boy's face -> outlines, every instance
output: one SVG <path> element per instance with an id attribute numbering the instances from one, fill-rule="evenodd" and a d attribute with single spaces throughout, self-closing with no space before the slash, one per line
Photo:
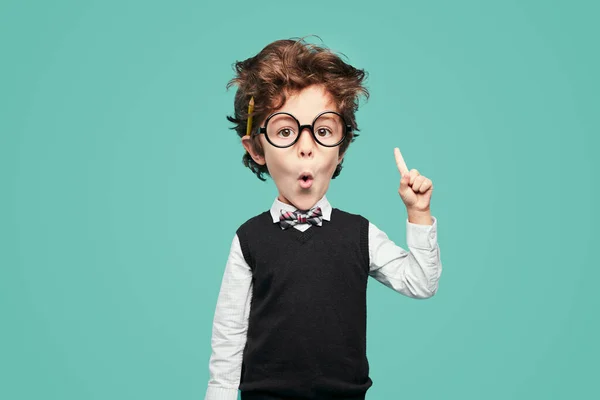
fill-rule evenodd
<path id="1" fill-rule="evenodd" d="M 243 145 L 258 165 L 266 165 L 270 175 L 274 181 L 279 193 L 278 199 L 285 203 L 290 204 L 301 210 L 310 209 L 327 192 L 331 178 L 337 166 L 343 158 L 343 154 L 339 154 L 339 146 L 333 147 L 322 146 L 315 141 L 309 129 L 303 129 L 298 140 L 293 146 L 285 148 L 277 148 L 268 143 L 264 135 L 258 135 L 263 149 L 264 156 L 259 155 L 252 147 L 248 136 L 242 139 Z M 320 86 L 310 86 L 288 98 L 285 104 L 280 109 L 272 112 L 288 112 L 297 118 L 301 125 L 311 124 L 318 114 L 326 110 L 337 111 L 327 92 Z M 302 176 L 307 174 L 312 177 L 308 180 L 303 180 Z M 264 126 L 264 119 L 259 126 Z"/>

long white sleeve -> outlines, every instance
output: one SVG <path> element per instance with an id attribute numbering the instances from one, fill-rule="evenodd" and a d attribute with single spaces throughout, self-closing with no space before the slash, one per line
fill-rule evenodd
<path id="1" fill-rule="evenodd" d="M 440 251 L 437 241 L 437 219 L 433 217 L 433 225 L 414 224 L 406 221 L 408 251 L 397 245 L 382 231 L 373 224 L 369 223 L 370 276 L 392 289 L 409 297 L 422 299 L 431 297 L 436 293 L 442 269 Z"/>
<path id="2" fill-rule="evenodd" d="M 210 377 L 206 393 L 205 400 L 237 400 L 241 375 L 242 357 L 246 342 L 248 321 L 252 292 L 252 271 L 243 256 L 237 234 L 233 240 L 224 273 L 214 316 L 211 343 L 212 351 L 209 363 Z"/>

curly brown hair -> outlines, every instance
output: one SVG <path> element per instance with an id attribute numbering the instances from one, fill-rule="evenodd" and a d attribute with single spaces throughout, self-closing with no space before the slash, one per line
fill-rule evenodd
<path id="1" fill-rule="evenodd" d="M 265 121 L 267 116 L 284 105 L 288 97 L 312 85 L 322 85 L 331 96 L 334 103 L 346 121 L 353 129 L 339 147 L 339 154 L 343 154 L 358 135 L 358 127 L 355 116 L 359 103 L 361 93 L 368 100 L 370 91 L 362 84 L 368 74 L 365 70 L 358 69 L 347 63 L 327 48 L 305 42 L 302 37 L 296 40 L 288 39 L 274 41 L 266 46 L 256 55 L 245 60 L 236 62 L 234 66 L 237 75 L 227 83 L 227 90 L 235 84 L 238 88 L 234 101 L 234 116 L 227 116 L 227 120 L 235 124 L 233 128 L 241 138 L 246 135 L 249 101 L 253 96 L 255 105 L 251 114 L 255 126 Z M 267 165 L 258 165 L 246 151 L 241 162 L 265 182 L 264 174 L 269 175 Z M 252 144 L 257 153 L 264 155 L 258 136 L 253 136 Z M 331 179 L 335 178 L 341 173 L 343 159 L 337 167 Z"/>

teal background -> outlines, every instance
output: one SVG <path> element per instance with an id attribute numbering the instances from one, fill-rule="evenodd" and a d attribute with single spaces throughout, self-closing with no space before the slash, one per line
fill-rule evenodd
<path id="1" fill-rule="evenodd" d="M 272 180 L 262 183 L 241 165 L 243 149 L 225 116 L 232 113 L 235 90 L 225 91 L 235 61 L 252 56 L 273 40 L 311 35 L 310 42 L 326 45 L 369 74 L 370 101 L 362 103 L 357 116 L 362 135 L 350 147 L 341 176 L 332 182 L 328 196 L 334 206 L 366 216 L 404 248 L 406 210 L 397 193 L 399 179 L 392 148 L 400 146 L 407 164 L 433 180 L 432 214 L 438 218 L 438 236 L 444 270 L 437 295 L 429 300 L 408 299 L 371 279 L 369 283 L 368 352 L 374 384 L 367 399 L 573 399 L 598 397 L 599 316 L 597 242 L 597 171 L 599 88 L 598 3 L 579 1 L 397 1 L 210 2 L 190 1 L 12 1 L 0 6 L 0 399 L 202 399 L 207 386 L 212 320 L 229 247 L 238 224 L 269 207 L 277 193 Z"/>

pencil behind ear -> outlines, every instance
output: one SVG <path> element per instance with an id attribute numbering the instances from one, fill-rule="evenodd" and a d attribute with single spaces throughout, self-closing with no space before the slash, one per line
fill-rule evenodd
<path id="1" fill-rule="evenodd" d="M 254 100 L 253 96 L 252 96 L 249 102 L 248 113 L 247 125 L 246 136 L 250 136 L 251 135 L 252 127 L 252 123 L 253 115 L 252 115 L 254 108 Z"/>

